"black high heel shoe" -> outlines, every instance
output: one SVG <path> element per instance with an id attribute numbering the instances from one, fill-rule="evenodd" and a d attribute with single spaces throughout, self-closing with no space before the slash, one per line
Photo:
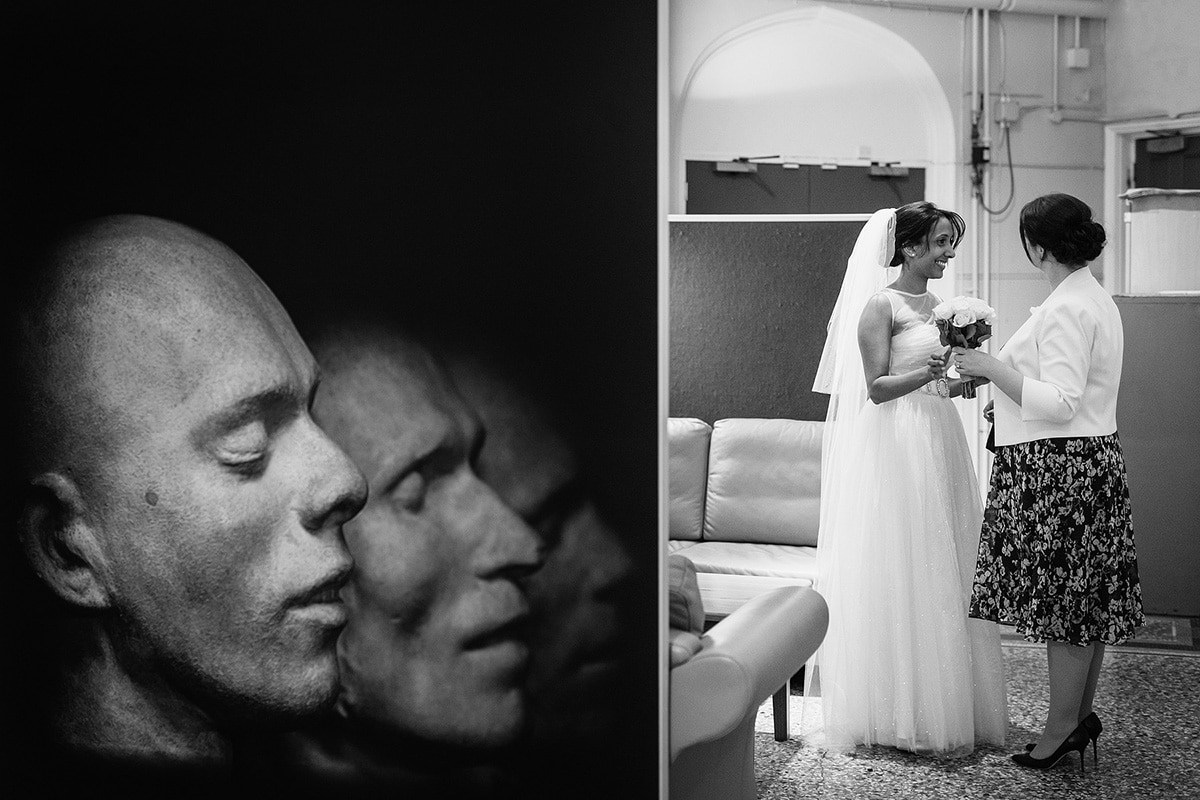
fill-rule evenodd
<path id="1" fill-rule="evenodd" d="M 1087 733 L 1092 744 L 1094 766 L 1098 764 L 1097 741 L 1103 729 L 1100 719 L 1094 711 L 1088 714 L 1080 723 Z"/>
<path id="2" fill-rule="evenodd" d="M 1085 773 L 1083 758 L 1088 742 L 1092 740 L 1089 733 L 1082 723 L 1075 728 L 1049 757 L 1040 759 L 1032 757 L 1029 753 L 1021 753 L 1012 755 L 1012 760 L 1019 765 L 1031 768 L 1044 770 L 1056 765 L 1068 752 L 1077 751 L 1080 755 L 1080 762 L 1081 774 Z"/>
<path id="3" fill-rule="evenodd" d="M 1080 721 L 1080 724 L 1086 731 L 1092 744 L 1094 766 L 1098 764 L 1097 741 L 1103 729 L 1101 721 L 1095 711 L 1091 712 Z M 1037 743 L 1026 743 L 1025 748 L 1026 752 L 1032 751 L 1035 747 Z"/>

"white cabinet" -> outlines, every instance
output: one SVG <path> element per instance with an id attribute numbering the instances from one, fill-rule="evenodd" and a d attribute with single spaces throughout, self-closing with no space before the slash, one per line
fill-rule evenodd
<path id="1" fill-rule="evenodd" d="M 1200 292 L 1200 190 L 1170 190 L 1146 188 L 1131 190 L 1120 196 L 1126 201 L 1125 224 L 1126 293 L 1136 295 L 1147 294 Z"/>

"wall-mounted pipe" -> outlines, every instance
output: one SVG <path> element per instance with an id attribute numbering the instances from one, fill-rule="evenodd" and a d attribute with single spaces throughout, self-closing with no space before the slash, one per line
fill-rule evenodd
<path id="1" fill-rule="evenodd" d="M 1052 97 L 1051 102 L 1052 112 L 1057 112 L 1060 106 L 1059 99 L 1059 73 L 1060 55 L 1059 48 L 1060 26 L 1060 17 L 1056 14 L 1053 19 L 1052 72 Z"/>
<path id="2" fill-rule="evenodd" d="M 982 117 L 980 125 L 980 132 L 982 143 L 988 150 L 990 159 L 992 113 L 991 104 L 991 75 L 990 34 L 991 30 L 990 19 L 990 10 L 984 9 L 982 13 L 981 33 L 982 41 Z M 985 169 L 985 177 L 987 173 Z"/>
<path id="3" fill-rule="evenodd" d="M 959 10 L 980 9 L 1000 12 L 1072 16 L 1094 18 L 1107 18 L 1109 11 L 1107 0 L 826 0 L 857 5 L 937 10 Z"/>
<path id="4" fill-rule="evenodd" d="M 980 10 L 976 8 L 971 10 L 971 85 L 970 106 L 972 114 L 972 122 L 977 124 L 978 120 L 975 114 L 975 109 L 979 96 L 979 74 L 978 70 L 979 56 L 979 22 Z"/>
<path id="5" fill-rule="evenodd" d="M 990 10 L 985 9 L 982 13 L 981 35 L 983 42 L 982 85 L 984 94 L 982 131 L 984 131 L 984 144 L 988 147 L 989 157 L 989 164 L 984 166 L 981 177 L 979 201 L 986 213 L 991 206 L 991 172 L 990 168 L 991 126 L 992 122 L 991 103 L 990 36 L 991 32 L 990 17 Z M 985 302 L 990 302 L 991 288 L 991 236 L 992 228 L 990 211 L 983 216 L 984 222 L 979 232 L 983 250 L 980 273 L 980 284 L 978 296 Z"/>
<path id="6" fill-rule="evenodd" d="M 971 11 L 971 91 L 969 107 L 972 126 L 977 129 L 979 121 L 979 87 L 979 49 L 980 9 L 974 7 Z M 973 238 L 972 279 L 972 290 L 976 297 L 982 297 L 980 274 L 982 259 L 982 249 L 980 245 L 980 239 L 978 235 Z M 980 205 L 972 194 L 970 201 L 970 212 L 971 216 L 970 231 L 980 231 L 981 215 Z M 973 140 L 970 145 L 974 145 Z"/>

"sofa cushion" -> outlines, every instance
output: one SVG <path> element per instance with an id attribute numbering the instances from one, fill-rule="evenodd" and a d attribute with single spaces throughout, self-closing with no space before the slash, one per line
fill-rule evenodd
<path id="1" fill-rule="evenodd" d="M 668 419 L 669 489 L 669 539 L 700 541 L 703 524 L 709 450 L 712 427 L 707 422 L 695 418 L 673 417 Z"/>
<path id="2" fill-rule="evenodd" d="M 731 614 L 743 605 L 760 595 L 782 587 L 812 587 L 808 578 L 791 578 L 736 574 L 699 572 L 698 576 L 706 617 L 709 621 L 715 621 Z"/>
<path id="3" fill-rule="evenodd" d="M 781 419 L 729 418 L 714 422 L 709 447 L 708 476 L 702 536 L 705 541 L 738 542 L 816 546 L 820 508 L 820 490 L 822 421 Z"/>
<path id="4" fill-rule="evenodd" d="M 715 573 L 774 577 L 814 581 L 816 576 L 816 547 L 810 546 L 704 541 L 678 552 L 669 558 L 688 558 L 699 573 Z"/>

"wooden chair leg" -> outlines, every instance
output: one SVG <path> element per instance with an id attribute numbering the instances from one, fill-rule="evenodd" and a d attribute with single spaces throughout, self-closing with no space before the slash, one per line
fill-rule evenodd
<path id="1" fill-rule="evenodd" d="M 791 682 L 790 677 L 784 684 L 773 696 L 774 737 L 776 741 L 787 741 L 790 734 L 790 688 Z"/>

